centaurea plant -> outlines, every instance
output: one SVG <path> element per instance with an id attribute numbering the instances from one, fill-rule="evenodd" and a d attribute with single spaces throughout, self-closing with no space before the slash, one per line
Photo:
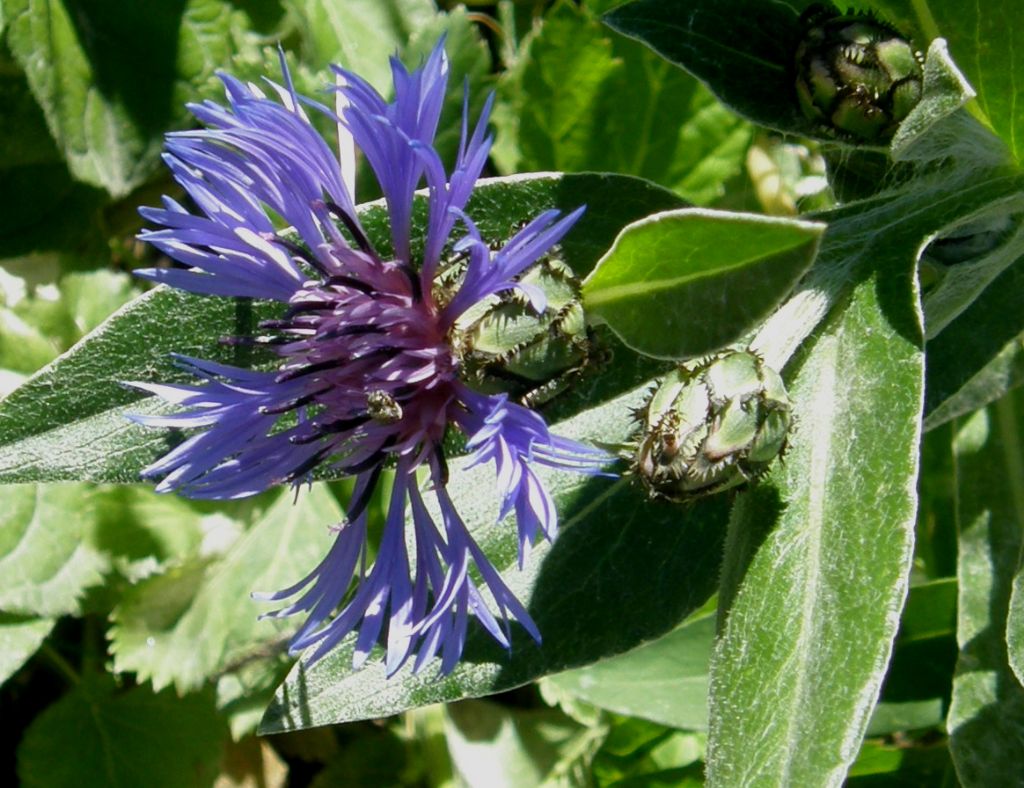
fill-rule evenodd
<path id="1" fill-rule="evenodd" d="M 150 427 L 195 429 L 195 433 L 143 472 L 160 479 L 157 490 L 210 499 L 241 498 L 285 482 L 299 487 L 319 469 L 356 478 L 351 503 L 326 557 L 305 579 L 265 599 L 293 601 L 273 616 L 307 615 L 289 647 L 317 661 L 350 633 L 356 633 L 353 666 L 361 665 L 379 640 L 386 644 L 386 671 L 391 675 L 412 657 L 415 671 L 440 655 L 442 673 L 452 670 L 462 653 L 470 614 L 503 646 L 510 647 L 510 619 L 515 619 L 539 642 L 541 633 L 468 532 L 446 489 L 448 470 L 441 442 L 453 427 L 465 435 L 470 465 L 494 461 L 501 518 L 515 513 L 521 558 L 537 535 L 554 538 L 558 520 L 553 501 L 535 471 L 538 464 L 593 475 L 610 460 L 602 451 L 551 434 L 542 416 L 502 395 L 477 392 L 460 379 L 460 362 L 451 338 L 455 322 L 466 310 L 493 294 L 518 288 L 537 311 L 545 308 L 545 293 L 516 279 L 563 238 L 583 212 L 544 211 L 496 251 L 491 250 L 464 209 L 490 152 L 491 138 L 486 132 L 490 99 L 470 134 L 465 103 L 460 148 L 449 174 L 433 144 L 447 85 L 448 62 L 441 42 L 416 71 L 392 61 L 395 98 L 389 103 L 359 76 L 335 66 L 336 110 L 297 95 L 282 57 L 285 84 L 265 90 L 222 74 L 229 106 L 209 102 L 189 107 L 205 129 L 169 134 L 164 159 L 197 210 L 193 212 L 165 196 L 163 207 L 142 209 L 143 216 L 162 228 L 144 232 L 141 238 L 184 266 L 139 272 L 151 280 L 200 294 L 268 299 L 282 303 L 281 318 L 262 324 L 280 361 L 273 371 L 251 370 L 180 356 L 179 363 L 204 381 L 198 385 L 134 384 L 185 409 L 170 415 L 136 417 Z M 360 222 L 353 196 L 354 146 L 361 150 L 384 192 L 394 256 L 379 255 Z M 386 467 L 395 471 L 377 558 L 366 568 L 368 505 Z M 425 183 L 428 214 L 422 258 L 413 257 L 412 220 L 414 192 Z M 327 114 L 337 125 L 339 148 L 335 154 L 307 118 L 306 109 Z M 438 275 L 452 255 L 465 259 L 455 290 L 437 287 Z M 425 497 L 434 496 L 440 518 L 431 515 Z M 452 244 L 456 226 L 465 231 Z"/>

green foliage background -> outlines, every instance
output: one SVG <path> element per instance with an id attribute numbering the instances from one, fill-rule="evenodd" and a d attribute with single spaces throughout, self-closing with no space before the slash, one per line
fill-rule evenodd
<path id="1" fill-rule="evenodd" d="M 1024 28 L 1009 0 L 875 0 L 861 4 L 886 15 L 926 51 L 926 97 L 887 151 L 853 151 L 795 113 L 777 50 L 808 3 L 747 0 L 613 0 L 436 4 L 431 0 L 0 0 L 0 396 L 0 575 L 0 779 L 29 786 L 200 785 L 994 785 L 1024 785 L 1024 531 L 1021 370 L 1024 181 L 1019 159 L 1023 119 L 1013 102 Z M 484 472 L 456 475 L 451 489 L 480 543 L 528 604 L 546 636 L 541 650 L 519 639 L 511 659 L 475 633 L 453 675 L 385 678 L 379 665 L 352 673 L 344 648 L 308 672 L 283 655 L 292 622 L 261 621 L 250 593 L 293 583 L 320 560 L 349 495 L 346 481 L 321 481 L 298 498 L 275 490 L 243 502 L 203 503 L 156 495 L 135 481 L 139 467 L 166 448 L 165 437 L 130 426 L 123 415 L 155 406 L 117 381 L 172 378 L 167 352 L 227 353 L 216 339 L 254 325 L 262 308 L 156 290 L 146 295 L 130 270 L 154 264 L 153 251 L 136 242 L 137 207 L 177 191 L 159 158 L 164 133 L 190 125 L 184 103 L 218 97 L 217 68 L 247 79 L 280 78 L 275 45 L 281 41 L 301 92 L 317 94 L 329 62 L 341 62 L 387 92 L 389 54 L 414 66 L 444 33 L 455 79 L 467 78 L 475 109 L 496 90 L 491 177 L 470 206 L 483 231 L 497 239 L 544 207 L 589 209 L 564 246 L 615 361 L 548 410 L 563 434 L 612 443 L 629 439 L 628 418 L 666 362 L 744 339 L 786 373 L 799 421 L 790 452 L 757 487 L 684 507 L 648 500 L 633 482 L 552 478 L 565 533 L 516 572 L 514 536 L 495 526 L 491 502 L 478 500 Z M 457 145 L 461 92 L 451 91 L 438 144 L 449 161 Z M 957 243 L 992 226 L 997 241 L 973 253 Z M 383 240 L 383 215 L 369 206 L 363 220 Z M 677 255 L 697 257 L 702 266 L 679 276 Z M 362 172 L 360 202 L 378 197 Z M 637 319 L 653 306 L 666 324 Z M 708 290 L 729 295 L 710 311 Z"/>

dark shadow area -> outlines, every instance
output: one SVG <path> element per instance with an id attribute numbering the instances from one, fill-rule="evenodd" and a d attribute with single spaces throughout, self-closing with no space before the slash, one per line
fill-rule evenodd
<path id="1" fill-rule="evenodd" d="M 187 0 L 164 0 L 148 3 L 126 3 L 115 0 L 70 0 L 66 5 L 80 44 L 94 69 L 96 89 L 108 100 L 123 108 L 144 136 L 159 136 L 170 126 L 173 118 L 179 111 L 172 99 L 178 71 L 178 40 Z"/>
<path id="2" fill-rule="evenodd" d="M 794 56 L 802 33 L 800 14 L 814 0 L 792 0 L 768 3 L 754 0 L 643 0 L 617 8 L 603 18 L 607 25 L 627 35 L 640 37 L 664 57 L 682 66 L 712 88 L 718 97 L 749 119 L 771 128 L 813 136 L 820 136 L 815 125 L 801 113 L 796 97 Z"/>

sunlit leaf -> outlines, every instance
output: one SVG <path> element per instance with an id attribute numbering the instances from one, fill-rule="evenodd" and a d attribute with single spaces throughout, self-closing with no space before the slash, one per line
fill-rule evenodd
<path id="1" fill-rule="evenodd" d="M 712 658 L 708 773 L 711 784 L 840 784 L 855 755 L 880 689 L 907 590 L 914 531 L 923 362 L 920 316 L 908 275 L 914 258 L 898 247 L 874 261 L 875 273 L 864 277 L 828 319 L 802 355 L 789 389 L 801 422 L 783 462 L 776 465 L 765 480 L 739 498 L 731 519 L 721 595 L 724 626 Z"/>
<path id="2" fill-rule="evenodd" d="M 960 556 L 958 569 L 959 593 L 957 638 L 960 648 L 947 724 L 951 739 L 951 749 L 961 783 L 967 788 L 1019 782 L 1024 754 L 1024 689 L 1011 669 L 1007 643 L 1008 616 L 1013 585 L 1024 541 L 1024 519 L 1020 505 L 1020 486 L 1024 473 L 1021 437 L 1024 431 L 1024 400 L 1016 391 L 959 423 L 954 445 Z"/>
<path id="3" fill-rule="evenodd" d="M 50 616 L 77 612 L 80 600 L 86 588 L 100 581 L 109 564 L 109 558 L 95 547 L 95 532 L 97 520 L 95 492 L 86 485 L 44 485 L 26 484 L 6 488 L 3 492 L 3 505 L 0 509 L 0 611 Z"/>
<path id="4" fill-rule="evenodd" d="M 582 295 L 588 314 L 607 323 L 626 345 L 639 352 L 659 358 L 684 358 L 707 353 L 739 338 L 777 307 L 813 262 L 824 227 L 823 223 L 694 209 L 684 209 L 651 216 L 625 228 L 585 282 Z"/>
<path id="5" fill-rule="evenodd" d="M 690 620 L 659 639 L 626 653 L 588 666 L 549 677 L 547 681 L 559 689 L 596 706 L 620 713 L 651 720 L 668 726 L 703 731 L 707 726 L 708 669 L 711 645 L 715 634 L 715 616 L 707 614 Z"/>

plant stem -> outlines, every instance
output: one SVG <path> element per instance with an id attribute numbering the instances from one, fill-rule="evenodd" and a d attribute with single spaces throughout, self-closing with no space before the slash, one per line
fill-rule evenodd
<path id="1" fill-rule="evenodd" d="M 44 642 L 40 648 L 38 653 L 54 670 L 66 679 L 68 683 L 74 686 L 78 685 L 81 681 L 81 676 L 61 654 L 49 644 Z"/>

